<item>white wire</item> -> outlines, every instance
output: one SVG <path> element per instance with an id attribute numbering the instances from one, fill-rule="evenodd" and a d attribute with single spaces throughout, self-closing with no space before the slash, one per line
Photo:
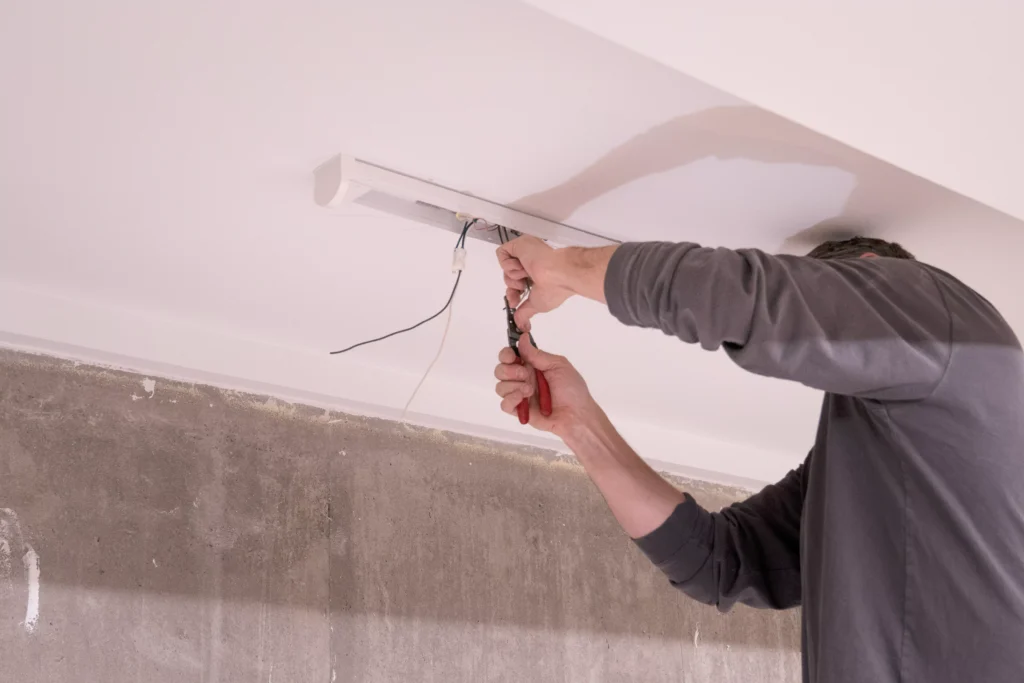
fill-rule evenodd
<path id="1" fill-rule="evenodd" d="M 437 362 L 440 358 L 443 352 L 452 317 L 452 313 L 455 303 L 456 291 L 448 308 L 448 313 L 444 330 L 439 347 L 436 354 L 410 396 L 403 409 L 401 417 L 401 421 L 405 421 L 408 409 Z"/>

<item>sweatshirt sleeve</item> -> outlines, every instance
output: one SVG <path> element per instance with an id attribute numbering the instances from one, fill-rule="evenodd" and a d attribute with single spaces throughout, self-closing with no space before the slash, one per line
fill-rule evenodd
<path id="1" fill-rule="evenodd" d="M 665 573 L 673 585 L 692 598 L 727 611 L 737 602 L 758 608 L 787 609 L 801 603 L 800 555 L 800 520 L 803 503 L 803 474 L 805 465 L 801 465 L 778 483 L 767 487 L 750 498 L 712 514 L 705 510 L 688 494 L 666 521 L 658 529 L 635 541 L 644 554 Z"/>
<path id="2" fill-rule="evenodd" d="M 795 256 L 773 256 L 757 250 L 710 249 L 689 243 L 649 243 L 626 243 L 617 249 L 609 264 L 605 281 L 605 293 L 611 313 L 626 324 L 657 329 L 709 350 L 723 348 L 739 366 L 757 374 L 796 381 L 827 392 L 883 400 L 911 400 L 927 396 L 943 377 L 950 354 L 951 319 L 942 294 L 929 268 L 915 261 L 889 258 L 824 260 Z"/>

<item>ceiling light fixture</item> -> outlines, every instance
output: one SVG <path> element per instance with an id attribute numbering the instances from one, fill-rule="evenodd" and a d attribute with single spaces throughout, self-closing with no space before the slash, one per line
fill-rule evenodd
<path id="1" fill-rule="evenodd" d="M 602 246 L 619 243 L 618 241 L 533 215 L 345 155 L 339 154 L 314 169 L 314 199 L 319 206 L 332 207 L 352 203 L 457 233 L 461 233 L 467 219 L 477 219 L 493 226 L 502 226 L 516 232 L 533 236 L 564 246 Z M 496 230 L 470 230 L 468 236 L 497 244 L 499 240 Z"/>

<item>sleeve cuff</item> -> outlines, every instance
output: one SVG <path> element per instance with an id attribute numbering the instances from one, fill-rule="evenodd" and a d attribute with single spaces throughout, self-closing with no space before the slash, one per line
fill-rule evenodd
<path id="1" fill-rule="evenodd" d="M 626 325 L 634 325 L 638 324 L 629 304 L 629 279 L 636 253 L 643 243 L 622 243 L 612 255 L 606 270 L 604 285 L 604 293 L 608 308 L 614 317 Z"/>
<path id="2" fill-rule="evenodd" d="M 633 539 L 636 544 L 652 563 L 661 568 L 678 557 L 681 549 L 692 542 L 703 510 L 689 494 L 684 494 L 684 501 L 677 506 L 666 520 L 658 528 L 641 538 Z"/>

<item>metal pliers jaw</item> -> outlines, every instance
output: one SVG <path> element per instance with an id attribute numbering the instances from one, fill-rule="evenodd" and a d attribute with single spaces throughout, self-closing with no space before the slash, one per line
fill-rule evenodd
<path id="1" fill-rule="evenodd" d="M 511 307 L 507 297 L 504 298 L 506 317 L 508 343 L 515 353 L 517 364 L 525 364 L 519 352 L 518 345 L 523 333 L 517 326 L 514 318 L 515 308 Z M 552 403 L 549 385 L 543 372 L 534 368 L 540 411 L 543 416 L 550 417 L 552 413 Z M 525 424 L 529 423 L 530 405 L 529 399 L 524 398 L 517 407 L 517 412 L 520 423 Z M 530 284 L 528 281 L 526 290 L 523 294 L 521 301 L 525 301 L 530 291 Z M 529 334 L 530 343 L 536 348 L 536 343 L 531 334 Z"/>
<path id="2" fill-rule="evenodd" d="M 523 332 L 518 328 L 515 322 L 514 315 L 516 308 L 511 307 L 506 296 L 504 299 L 507 319 L 507 333 L 509 346 L 515 351 L 517 358 L 519 355 L 518 344 Z M 532 290 L 532 282 L 527 278 L 525 289 L 520 296 L 520 306 L 528 299 Z M 531 333 L 530 341 L 536 346 Z"/>
<path id="3" fill-rule="evenodd" d="M 516 309 L 511 307 L 506 296 L 504 299 L 506 313 L 508 345 L 515 351 L 517 356 L 519 355 L 518 344 L 522 334 L 521 330 L 515 325 L 514 314 Z"/>
<path id="4" fill-rule="evenodd" d="M 507 337 L 509 346 L 513 349 L 518 358 L 520 355 L 518 345 L 523 333 L 517 326 L 514 318 L 515 308 L 511 307 L 506 296 L 504 299 L 505 304 L 507 327 Z M 527 334 L 532 344 L 536 347 L 536 342 L 532 336 L 532 332 Z"/>

